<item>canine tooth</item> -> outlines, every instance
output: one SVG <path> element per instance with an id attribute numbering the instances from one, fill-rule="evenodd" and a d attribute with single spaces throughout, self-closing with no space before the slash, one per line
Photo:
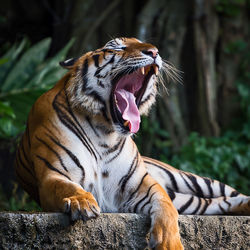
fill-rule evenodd
<path id="1" fill-rule="evenodd" d="M 125 121 L 123 125 L 126 127 L 129 125 L 129 121 L 127 121 L 129 120 Z"/>
<path id="2" fill-rule="evenodd" d="M 154 68 L 155 75 L 157 75 L 159 70 L 158 71 L 158 67 L 155 65 L 153 65 L 153 70 Z"/>
<path id="3" fill-rule="evenodd" d="M 140 69 L 143 76 L 145 74 L 145 70 L 144 67 L 141 67 Z"/>

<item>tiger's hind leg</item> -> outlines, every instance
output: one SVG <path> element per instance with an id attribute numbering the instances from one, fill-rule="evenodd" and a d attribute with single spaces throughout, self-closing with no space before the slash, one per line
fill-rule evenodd
<path id="1" fill-rule="evenodd" d="M 147 157 L 143 157 L 148 173 L 165 189 L 171 198 L 175 206 L 180 213 L 189 214 L 239 214 L 250 215 L 250 197 L 243 195 L 231 187 L 221 182 L 204 177 L 202 177 L 176 169 L 167 164 L 161 162 Z"/>
<path id="2" fill-rule="evenodd" d="M 204 215 L 227 214 L 250 215 L 250 197 L 245 196 L 229 197 L 204 198 L 190 194 L 186 194 L 178 193 L 166 188 L 166 190 L 170 197 L 174 205 L 180 214 L 195 214 Z"/>

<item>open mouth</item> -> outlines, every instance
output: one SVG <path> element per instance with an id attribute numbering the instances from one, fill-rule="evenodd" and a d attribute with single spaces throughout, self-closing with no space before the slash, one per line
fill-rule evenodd
<path id="1" fill-rule="evenodd" d="M 159 67 L 155 64 L 151 64 L 140 68 L 134 69 L 132 73 L 126 74 L 122 73 L 114 79 L 114 85 L 112 90 L 111 99 L 111 112 L 112 118 L 115 123 L 120 125 L 124 130 L 132 133 L 136 133 L 139 129 L 141 120 L 140 118 L 139 107 L 143 96 L 147 87 L 149 81 L 153 74 L 157 75 Z"/>

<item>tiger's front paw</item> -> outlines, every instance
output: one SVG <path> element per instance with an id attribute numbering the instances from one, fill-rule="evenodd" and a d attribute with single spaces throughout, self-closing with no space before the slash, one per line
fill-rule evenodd
<path id="1" fill-rule="evenodd" d="M 63 199 L 64 205 L 64 212 L 69 213 L 70 213 L 72 221 L 75 221 L 81 219 L 85 221 L 92 218 L 95 218 L 100 215 L 100 209 L 94 197 L 91 193 L 87 192 L 83 193 L 85 194 L 81 194 L 73 196 L 66 198 Z"/>
<path id="2" fill-rule="evenodd" d="M 184 248 L 181 242 L 180 238 L 178 224 L 178 220 L 177 222 L 178 215 L 172 217 L 166 216 L 163 214 L 159 215 L 161 216 L 156 216 L 156 218 L 152 220 L 155 223 L 152 225 L 149 244 L 150 248 L 153 248 L 157 250 L 183 250 Z"/>

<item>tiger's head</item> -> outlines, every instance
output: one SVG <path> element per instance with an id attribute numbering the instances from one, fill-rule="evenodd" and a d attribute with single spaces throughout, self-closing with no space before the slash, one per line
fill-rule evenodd
<path id="1" fill-rule="evenodd" d="M 163 62 L 156 47 L 151 44 L 142 42 L 134 38 L 117 38 L 110 41 L 103 47 L 94 51 L 89 52 L 76 59 L 70 59 L 60 63 L 64 67 L 70 69 L 71 75 L 69 82 L 67 86 L 71 103 L 73 106 L 82 108 L 93 115 L 101 114 L 108 120 L 117 131 L 124 134 L 135 133 L 139 130 L 140 122 L 140 116 L 148 113 L 149 109 L 155 101 L 155 97 L 157 92 L 157 83 L 162 71 L 168 65 Z"/>

